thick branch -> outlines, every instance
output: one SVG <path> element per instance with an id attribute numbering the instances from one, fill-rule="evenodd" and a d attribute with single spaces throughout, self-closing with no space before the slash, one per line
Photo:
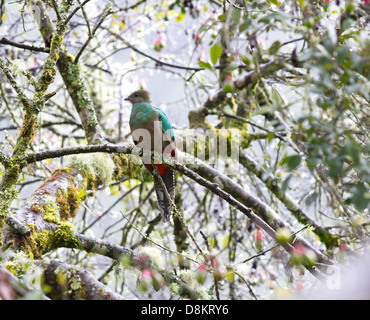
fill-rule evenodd
<path id="1" fill-rule="evenodd" d="M 81 185 L 77 178 L 78 170 L 66 168 L 55 170 L 49 179 L 44 182 L 24 203 L 16 214 L 17 219 L 7 220 L 10 226 L 15 232 L 7 234 L 7 240 L 12 241 L 15 247 L 31 252 L 35 258 L 40 258 L 43 254 L 60 247 L 72 248 L 105 256 L 120 262 L 123 256 L 129 257 L 131 262 L 131 266 L 139 270 L 150 267 L 160 273 L 168 286 L 175 282 L 179 287 L 181 296 L 192 299 L 197 299 L 201 298 L 201 294 L 196 290 L 182 281 L 175 275 L 165 270 L 161 270 L 151 262 L 149 258 L 138 255 L 132 250 L 104 240 L 92 238 L 82 234 L 75 233 L 72 225 L 70 222 L 77 212 L 79 205 L 80 198 L 79 197 Z M 55 285 L 52 278 L 49 283 L 57 288 L 56 296 L 52 295 L 55 299 L 60 294 L 59 287 Z M 70 298 L 77 297 L 82 292 L 78 291 L 77 293 L 72 292 Z M 94 279 L 91 279 L 93 288 L 95 285 Z M 86 299 L 92 298 L 90 294 Z M 105 298 L 104 294 L 99 298 Z M 93 289 L 92 295 L 96 293 Z"/>
<path id="2" fill-rule="evenodd" d="M 180 295 L 190 299 L 199 299 L 201 296 L 199 292 L 188 285 L 181 280 L 175 275 L 165 270 L 159 270 L 146 256 L 144 260 L 142 255 L 137 255 L 133 250 L 125 248 L 108 241 L 93 238 L 80 234 L 74 234 L 77 241 L 76 246 L 78 249 L 103 255 L 118 261 L 124 256 L 129 257 L 131 262 L 131 266 L 137 269 L 142 270 L 149 267 L 161 273 L 165 282 L 168 286 L 175 282 L 180 288 Z"/>
<path id="3" fill-rule="evenodd" d="M 265 178 L 264 175 L 264 170 L 252 159 L 246 155 L 240 155 L 240 163 L 244 166 L 259 178 L 267 187 L 286 207 L 296 218 L 299 222 L 303 224 L 310 225 L 315 233 L 319 236 L 321 241 L 329 248 L 339 245 L 339 239 L 326 230 L 320 226 L 306 214 L 302 210 L 296 202 L 288 192 L 282 193 L 280 191 L 279 185 L 279 181 L 277 178 L 269 176 Z"/>
<path id="4" fill-rule="evenodd" d="M 38 125 L 38 114 L 43 108 L 48 95 L 46 94 L 49 86 L 54 80 L 56 74 L 55 67 L 58 58 L 58 54 L 61 47 L 66 29 L 66 25 L 58 19 L 57 28 L 55 34 L 53 35 L 50 47 L 50 52 L 44 63 L 41 74 L 35 85 L 35 92 L 32 101 L 26 98 L 24 94 L 17 89 L 17 86 L 9 71 L 4 65 L 3 61 L 0 60 L 1 67 L 20 98 L 25 110 L 24 120 L 11 156 L 12 165 L 7 168 L 4 173 L 0 182 L 0 189 L 3 193 L 3 197 L 0 200 L 0 229 L 3 224 L 3 218 L 7 218 L 10 205 L 17 194 L 15 186 L 25 164 L 18 160 L 23 156 L 32 140 Z M 65 0 L 61 4 L 66 14 L 73 2 Z M 34 11 L 36 18 L 41 20 L 39 16 Z M 32 7 L 35 1 L 30 1 Z"/>
<path id="5" fill-rule="evenodd" d="M 61 48 L 59 52 L 59 58 L 57 62 L 57 66 L 76 109 L 80 117 L 82 126 L 83 126 L 88 143 L 100 143 L 105 142 L 102 131 L 98 122 L 92 101 L 89 96 L 88 92 L 79 64 L 74 62 L 73 56 L 69 54 L 65 48 Z M 35 16 L 37 12 L 42 18 L 38 20 L 40 32 L 42 36 L 46 46 L 48 46 L 51 38 L 55 31 L 55 29 L 47 10 L 41 1 L 34 1 L 33 8 L 31 6 L 31 11 Z"/>
<path id="6" fill-rule="evenodd" d="M 192 162 L 188 161 L 186 163 L 192 163 L 192 170 L 177 162 L 169 158 L 163 158 L 163 162 L 171 166 L 207 188 L 214 193 L 218 195 L 241 211 L 251 219 L 271 236 L 275 240 L 275 230 L 282 227 L 291 228 L 272 208 L 247 192 L 245 189 L 230 178 L 208 165 L 199 160 L 192 157 Z M 112 153 L 123 153 L 127 154 L 132 151 L 132 147 L 128 146 L 120 146 L 102 145 L 100 146 L 89 146 L 59 149 L 54 151 L 49 151 L 38 154 L 33 154 L 26 158 L 26 161 L 30 163 L 34 161 L 48 158 L 57 157 L 68 154 L 81 153 L 105 152 Z M 320 261 L 326 261 L 326 257 L 305 240 L 300 238 L 301 243 L 315 252 Z M 186 159 L 186 154 L 179 157 L 182 159 Z M 217 181 L 218 184 L 213 183 L 210 181 Z M 287 247 L 288 251 L 292 248 Z"/>
<path id="7" fill-rule="evenodd" d="M 122 300 L 125 298 L 118 294 L 97 280 L 90 272 L 85 269 L 81 269 L 56 260 L 51 260 L 44 272 L 45 284 L 49 286 L 51 290 L 48 294 L 50 298 L 59 300 L 64 299 L 78 300 L 82 299 L 87 300 Z"/>

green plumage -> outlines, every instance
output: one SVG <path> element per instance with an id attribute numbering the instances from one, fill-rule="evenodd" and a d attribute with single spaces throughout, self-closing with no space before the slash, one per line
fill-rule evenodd
<path id="1" fill-rule="evenodd" d="M 141 128 L 149 128 L 154 120 L 161 121 L 162 131 L 167 134 L 171 137 L 171 139 L 175 140 L 174 132 L 169 120 L 166 115 L 162 110 L 155 106 L 149 103 L 145 102 L 141 102 L 139 103 L 135 103 L 131 111 L 130 122 L 130 127 Z"/>
<path id="2" fill-rule="evenodd" d="M 144 90 L 138 90 L 133 93 L 126 99 L 132 103 L 132 108 L 129 122 L 132 135 L 135 144 L 139 144 L 144 150 L 154 151 L 161 154 L 168 153 L 171 157 L 176 158 L 175 135 L 169 120 L 163 111 L 150 103 L 149 93 Z M 156 161 L 155 164 L 167 190 L 165 191 L 159 178 L 155 173 L 150 159 L 142 157 L 145 166 L 152 175 L 159 205 L 164 221 L 168 221 L 172 213 L 170 200 L 174 200 L 175 190 L 175 182 L 173 170 L 160 162 Z M 170 199 L 167 198 L 169 193 Z"/>

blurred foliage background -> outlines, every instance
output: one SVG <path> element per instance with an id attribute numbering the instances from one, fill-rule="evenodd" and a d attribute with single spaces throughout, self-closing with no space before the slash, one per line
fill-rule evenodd
<path id="1" fill-rule="evenodd" d="M 369 92 L 370 45 L 369 30 L 370 3 L 362 0 L 344 1 L 273 0 L 265 1 L 220 0 L 112 1 L 76 0 L 67 15 L 67 27 L 63 42 L 65 52 L 82 75 L 83 83 L 72 82 L 68 88 L 59 72 L 48 90 L 54 93 L 38 116 L 39 126 L 29 147 L 35 153 L 86 144 L 86 132 L 71 95 L 74 86 L 83 86 L 95 110 L 97 121 L 105 140 L 113 144 L 131 142 L 128 123 L 131 106 L 122 99 L 140 87 L 151 91 L 153 103 L 165 111 L 174 127 L 179 141 L 190 134 L 200 136 L 206 132 L 236 130 L 240 136 L 239 159 L 226 165 L 228 177 L 285 222 L 284 227 L 265 219 L 278 233 L 273 239 L 238 210 L 206 188 L 182 174 L 177 175 L 176 203 L 183 215 L 183 225 L 176 219 L 166 224 L 161 222 L 150 175 L 127 155 L 112 155 L 115 165 L 113 179 L 109 186 L 79 192 L 82 202 L 73 223 L 75 232 L 111 242 L 151 258 L 158 268 L 134 269 L 124 258 L 119 262 L 105 256 L 76 249 L 54 248 L 37 259 L 24 252 L 3 246 L 1 264 L 33 288 L 27 296 L 36 298 L 49 293 L 43 282 L 45 264 L 56 258 L 70 265 L 89 270 L 99 281 L 126 298 L 178 299 L 181 293 L 174 283 L 170 285 L 157 270 L 166 270 L 197 291 L 202 298 L 222 299 L 266 299 L 287 297 L 314 288 L 319 280 L 304 268 L 317 264 L 316 249 L 335 263 L 346 265 L 354 258 L 365 255 L 369 236 L 370 123 Z M 31 97 L 35 91 L 31 79 L 40 77 L 49 50 L 28 7 L 28 1 L 1 1 L 0 50 L 3 61 L 26 96 Z M 17 95 L 3 72 L 0 76 L 0 150 L 4 156 L 11 156 L 25 115 Z M 17 182 L 19 196 L 11 203 L 10 212 L 17 212 L 36 189 L 57 169 L 65 166 L 65 156 L 27 164 Z M 41 1 L 55 26 L 62 5 L 59 0 Z M 291 242 L 293 246 L 298 235 L 312 245 L 311 249 L 297 246 L 294 254 L 287 254 L 279 244 Z M 68 286 L 72 292 L 79 286 L 69 278 Z M 0 164 L 1 174 L 6 169 Z"/>

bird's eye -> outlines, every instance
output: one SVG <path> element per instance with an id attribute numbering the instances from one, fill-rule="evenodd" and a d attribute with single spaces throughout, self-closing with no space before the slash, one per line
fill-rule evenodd
<path id="1" fill-rule="evenodd" d="M 135 95 L 134 93 L 134 97 L 138 97 L 138 96 L 137 92 Z"/>

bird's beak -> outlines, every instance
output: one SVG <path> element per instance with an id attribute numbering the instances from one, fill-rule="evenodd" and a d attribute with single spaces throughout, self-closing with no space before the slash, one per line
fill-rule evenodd
<path id="1" fill-rule="evenodd" d="M 127 97 L 123 99 L 126 101 L 130 101 L 129 97 Z"/>

